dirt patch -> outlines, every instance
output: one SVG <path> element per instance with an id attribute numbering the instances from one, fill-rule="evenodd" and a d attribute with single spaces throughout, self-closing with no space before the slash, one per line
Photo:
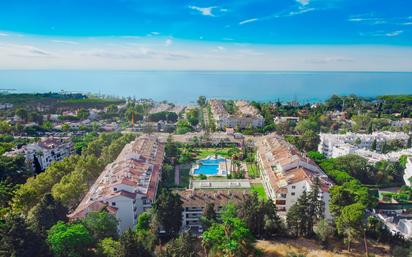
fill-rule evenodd
<path id="1" fill-rule="evenodd" d="M 298 255 L 301 254 L 307 257 L 347 257 L 351 256 L 360 257 L 365 257 L 365 252 L 363 246 L 359 243 L 354 245 L 352 251 L 348 252 L 343 244 L 338 241 L 330 242 L 328 249 L 323 249 L 318 241 L 301 238 L 297 239 L 292 239 L 272 241 L 268 241 L 258 240 L 255 247 L 262 252 L 264 257 L 279 257 L 288 256 L 293 253 Z M 388 246 L 369 243 L 369 253 L 377 257 L 390 256 Z"/>

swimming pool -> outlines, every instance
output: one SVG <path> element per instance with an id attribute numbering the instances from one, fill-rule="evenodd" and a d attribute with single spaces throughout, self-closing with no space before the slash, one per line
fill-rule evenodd
<path id="1" fill-rule="evenodd" d="M 194 169 L 193 174 L 196 175 L 201 175 L 199 174 L 208 175 L 218 175 L 219 173 L 219 163 L 224 161 L 224 159 L 220 158 L 216 159 L 204 159 L 199 161 L 198 164 L 199 164 L 198 168 Z"/>

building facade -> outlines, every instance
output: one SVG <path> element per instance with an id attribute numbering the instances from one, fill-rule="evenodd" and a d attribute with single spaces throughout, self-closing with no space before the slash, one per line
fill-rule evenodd
<path id="1" fill-rule="evenodd" d="M 404 175 L 403 177 L 406 185 L 408 186 L 412 186 L 412 157 L 407 157 L 407 161 L 405 170 L 404 171 Z"/>
<path id="2" fill-rule="evenodd" d="M 209 103 L 214 120 L 217 128 L 223 130 L 227 128 L 255 128 L 264 126 L 264 118 L 261 116 L 256 108 L 246 101 L 241 100 L 235 101 L 236 112 L 232 114 L 228 113 L 224 106 L 224 100 L 216 100 L 212 99 L 214 100 L 209 100 Z"/>
<path id="3" fill-rule="evenodd" d="M 134 141 L 126 145 L 115 161 L 106 166 L 104 170 L 95 182 L 74 212 L 68 215 L 70 219 L 78 219 L 84 217 L 90 212 L 105 209 L 114 215 L 119 220 L 118 230 L 119 234 L 136 225 L 137 221 L 138 215 L 150 207 L 155 199 L 158 186 L 161 176 L 161 170 L 164 157 L 164 144 L 159 141 L 158 138 L 152 135 L 145 135 L 139 137 Z"/>
<path id="4" fill-rule="evenodd" d="M 380 153 L 382 148 L 385 143 L 389 143 L 397 141 L 404 147 L 408 144 L 409 137 L 406 133 L 400 132 L 394 132 L 384 131 L 382 132 L 375 132 L 371 134 L 348 133 L 344 134 L 334 134 L 320 133 L 320 142 L 318 147 L 318 151 L 329 157 L 333 158 L 352 153 L 357 149 L 371 149 L 374 143 L 376 143 L 376 149 L 372 149 Z"/>
<path id="5" fill-rule="evenodd" d="M 64 137 L 44 137 L 39 142 L 30 144 L 23 146 L 19 149 L 8 152 L 4 155 L 9 156 L 14 156 L 20 154 L 24 156 L 29 167 L 32 167 L 33 171 L 39 172 L 45 170 L 52 162 L 56 161 L 60 161 L 66 157 L 70 156 L 73 152 L 73 144 L 70 138 Z"/>
<path id="6" fill-rule="evenodd" d="M 297 150 L 295 146 L 291 145 L 278 135 L 274 134 L 270 134 L 262 138 L 257 144 L 257 159 L 261 175 L 263 185 L 268 198 L 273 200 L 277 207 L 279 215 L 284 216 L 290 208 L 304 192 L 310 191 L 316 177 L 318 177 L 321 183 L 321 190 L 319 197 L 325 204 L 325 217 L 329 219 L 331 218 L 328 205 L 329 199 L 329 189 L 333 184 L 322 170 L 309 158 Z"/>
<path id="7" fill-rule="evenodd" d="M 207 204 L 214 204 L 215 210 L 218 217 L 221 211 L 224 206 L 230 203 L 236 204 L 242 201 L 247 193 L 248 195 L 249 190 L 245 189 L 221 189 L 217 190 L 201 189 L 189 189 L 182 191 L 176 191 L 179 195 L 182 202 L 183 211 L 182 214 L 182 230 L 190 229 L 193 233 L 198 234 L 204 232 L 201 224 L 200 219 Z"/>

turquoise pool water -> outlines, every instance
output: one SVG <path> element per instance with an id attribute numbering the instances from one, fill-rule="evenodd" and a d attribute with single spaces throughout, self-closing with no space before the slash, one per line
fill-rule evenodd
<path id="1" fill-rule="evenodd" d="M 194 174 L 199 175 L 201 174 L 206 175 L 218 175 L 219 163 L 225 160 L 223 159 L 205 159 L 200 161 L 199 162 L 199 166 L 198 168 L 194 170 Z"/>

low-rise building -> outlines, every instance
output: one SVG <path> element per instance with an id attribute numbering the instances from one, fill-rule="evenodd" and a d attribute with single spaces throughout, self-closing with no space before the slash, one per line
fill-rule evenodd
<path id="1" fill-rule="evenodd" d="M 121 235 L 126 229 L 136 226 L 138 215 L 150 207 L 155 199 L 161 174 L 161 170 L 164 157 L 164 144 L 160 142 L 156 136 L 150 135 L 145 135 L 139 137 L 134 141 L 126 145 L 115 161 L 106 166 L 105 168 L 76 209 L 69 216 L 70 219 L 78 219 L 86 216 L 89 212 L 101 210 L 105 208 L 115 216 L 119 220 L 118 231 Z"/>
<path id="2" fill-rule="evenodd" d="M 70 138 L 64 137 L 43 137 L 39 142 L 25 145 L 18 149 L 5 153 L 6 156 L 14 156 L 20 154 L 24 156 L 29 167 L 31 167 L 37 172 L 45 170 L 51 163 L 55 161 L 59 161 L 66 157 L 70 156 L 73 152 L 73 144 Z"/>
<path id="3" fill-rule="evenodd" d="M 412 157 L 408 157 L 407 160 L 406 167 L 404 171 L 404 175 L 403 177 L 406 185 L 408 186 L 412 186 Z"/>
<path id="4" fill-rule="evenodd" d="M 204 208 L 209 204 L 214 204 L 216 213 L 218 216 L 224 206 L 230 203 L 236 204 L 242 201 L 249 190 L 233 189 L 209 190 L 204 190 L 188 189 L 183 191 L 177 191 L 178 195 L 179 195 L 182 202 L 183 211 L 182 214 L 182 229 L 189 229 L 195 233 L 200 233 L 203 231 L 202 226 L 200 222 L 200 217 L 202 216 Z"/>
<path id="5" fill-rule="evenodd" d="M 264 124 L 264 119 L 256 108 L 246 101 L 240 100 L 234 102 L 236 110 L 236 113 L 230 114 L 225 108 L 223 100 L 216 100 L 212 99 L 214 100 L 209 100 L 209 103 L 214 120 L 218 129 L 233 128 L 253 128 L 262 127 Z"/>
<path id="6" fill-rule="evenodd" d="M 401 118 L 403 119 L 392 121 L 391 122 L 391 126 L 399 127 L 408 126 L 412 126 L 412 118 Z"/>
<path id="7" fill-rule="evenodd" d="M 274 123 L 276 124 L 293 122 L 296 123 L 299 121 L 299 117 L 287 116 L 278 116 L 274 118 Z"/>
<path id="8" fill-rule="evenodd" d="M 299 151 L 292 145 L 276 134 L 271 134 L 262 138 L 257 144 L 257 159 L 261 174 L 262 182 L 267 196 L 274 201 L 281 216 L 285 215 L 290 208 L 305 191 L 310 191 L 314 182 L 316 177 L 319 178 L 321 185 L 321 191 L 318 197 L 323 200 L 325 204 L 325 217 L 329 219 L 331 218 L 328 205 L 329 199 L 329 189 L 333 184 L 316 163 Z"/>
<path id="9" fill-rule="evenodd" d="M 328 157 L 337 157 L 342 155 L 340 153 L 348 151 L 353 151 L 353 149 L 371 149 L 374 143 L 376 146 L 376 151 L 380 152 L 382 148 L 385 143 L 389 143 L 394 141 L 398 141 L 402 146 L 406 146 L 408 142 L 409 137 L 406 133 L 400 132 L 394 132 L 385 131 L 381 132 L 375 132 L 371 134 L 348 133 L 344 134 L 332 134 L 320 133 L 320 142 L 318 147 L 318 151 L 324 154 Z M 348 148 L 354 148 L 351 150 Z M 340 149 L 346 149 L 343 151 Z"/>

